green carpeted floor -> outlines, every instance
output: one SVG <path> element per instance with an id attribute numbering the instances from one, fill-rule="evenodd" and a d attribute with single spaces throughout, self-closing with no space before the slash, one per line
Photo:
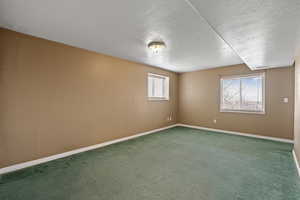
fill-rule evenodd
<path id="1" fill-rule="evenodd" d="M 176 127 L 150 135 L 61 159 L 1 176 L 0 181 L 0 200 L 66 200 L 173 200 L 300 200 L 300 179 L 297 175 L 296 168 L 292 156 L 292 145 L 283 143 L 204 131 L 180 127 Z"/>

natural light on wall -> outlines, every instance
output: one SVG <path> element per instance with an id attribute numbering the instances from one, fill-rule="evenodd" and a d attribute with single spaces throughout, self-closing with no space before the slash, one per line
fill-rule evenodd
<path id="1" fill-rule="evenodd" d="M 149 100 L 169 100 L 169 77 L 155 74 L 149 73 L 148 74 L 148 96 Z"/>
<path id="2" fill-rule="evenodd" d="M 221 96 L 220 103 L 220 112 L 237 112 L 254 113 L 265 114 L 265 76 L 263 72 L 258 74 L 252 74 L 248 75 L 236 76 L 222 77 L 220 81 L 220 98 Z"/>

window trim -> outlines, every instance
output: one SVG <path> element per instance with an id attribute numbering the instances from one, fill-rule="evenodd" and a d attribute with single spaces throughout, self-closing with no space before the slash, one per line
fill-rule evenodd
<path id="1" fill-rule="evenodd" d="M 147 76 L 147 96 L 148 100 L 153 101 L 169 101 L 170 99 L 170 92 L 169 94 L 170 88 L 170 77 L 165 75 L 163 75 L 152 73 L 148 73 Z M 161 78 L 165 79 L 164 80 L 164 87 L 163 89 L 167 88 L 167 90 L 165 92 L 165 97 L 150 97 L 149 94 L 149 76 Z"/>
<path id="2" fill-rule="evenodd" d="M 219 103 L 219 111 L 222 113 L 233 113 L 252 114 L 257 114 L 264 115 L 266 114 L 265 91 L 265 85 L 266 79 L 265 72 L 260 72 L 262 73 L 253 73 L 249 74 L 225 76 L 221 76 L 220 80 L 219 89 L 219 96 L 220 94 Z M 251 77 L 258 77 L 256 76 L 260 76 L 263 78 L 262 83 L 262 100 L 263 110 L 261 111 L 255 111 L 245 110 L 239 109 L 241 110 L 222 109 L 222 105 L 223 87 L 223 80 L 234 79 L 246 78 Z"/>

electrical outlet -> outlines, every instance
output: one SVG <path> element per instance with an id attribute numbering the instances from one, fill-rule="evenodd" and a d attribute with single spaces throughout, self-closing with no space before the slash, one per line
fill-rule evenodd
<path id="1" fill-rule="evenodd" d="M 216 118 L 215 120 L 214 118 L 213 123 L 215 123 L 216 125 L 217 121 Z"/>
<path id="2" fill-rule="evenodd" d="M 288 103 L 288 98 L 286 97 L 282 99 L 284 100 L 283 101 L 284 103 Z"/>

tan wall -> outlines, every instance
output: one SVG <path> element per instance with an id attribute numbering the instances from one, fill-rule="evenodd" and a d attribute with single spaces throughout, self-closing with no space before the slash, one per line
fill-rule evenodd
<path id="1" fill-rule="evenodd" d="M 295 119 L 294 124 L 294 141 L 295 139 L 294 149 L 298 159 L 298 163 L 300 163 L 300 56 L 296 58 L 295 67 L 295 111 L 294 115 Z"/>
<path id="2" fill-rule="evenodd" d="M 244 65 L 239 65 L 180 74 L 179 76 L 175 73 L 80 49 L 6 30 L 0 28 L 0 109 L 0 168 L 9 165 L 39 158 L 106 141 L 173 124 L 177 122 L 207 127 L 244 132 L 289 139 L 293 139 L 293 88 L 294 68 L 290 67 L 266 70 L 266 115 L 227 113 L 219 113 L 219 75 L 233 75 L 253 73 Z M 147 101 L 147 76 L 148 72 L 162 74 L 170 76 L 170 101 Z M 298 156 L 300 155 L 300 130 L 295 123 L 296 137 L 297 141 L 295 146 Z M 299 86 L 299 66 L 296 64 L 296 79 Z M 282 103 L 283 97 L 289 97 L 289 104 Z M 166 120 L 171 113 L 174 119 L 170 122 Z M 213 124 L 213 119 L 217 119 L 217 124 Z M 296 112 L 295 122 L 299 119 Z"/>
<path id="3" fill-rule="evenodd" d="M 236 75 L 253 73 L 257 73 L 257 71 L 250 71 L 246 65 L 236 65 L 234 66 L 204 70 L 180 74 L 179 79 L 179 122 L 186 124 L 219 129 L 248 133 L 252 133 L 260 135 L 282 138 L 293 139 L 293 108 L 294 96 L 293 92 L 294 78 L 294 68 L 292 67 L 271 69 L 265 70 L 266 74 L 266 115 L 252 114 L 224 113 L 219 113 L 219 90 L 220 76 L 225 75 Z M 289 97 L 289 103 L 287 104 L 283 103 L 283 97 Z M 214 119 L 218 120 L 216 124 L 212 123 Z"/>
<path id="4" fill-rule="evenodd" d="M 12 164 L 35 159 L 102 142 L 162 127 L 176 123 L 177 109 L 177 86 L 178 75 L 174 73 L 80 49 L 2 29 L 0 29 L 0 109 L 0 168 Z M 170 101 L 147 101 L 147 76 L 148 72 L 156 73 L 170 76 Z M 173 119 L 170 123 L 166 119 L 169 114 L 173 114 Z"/>

